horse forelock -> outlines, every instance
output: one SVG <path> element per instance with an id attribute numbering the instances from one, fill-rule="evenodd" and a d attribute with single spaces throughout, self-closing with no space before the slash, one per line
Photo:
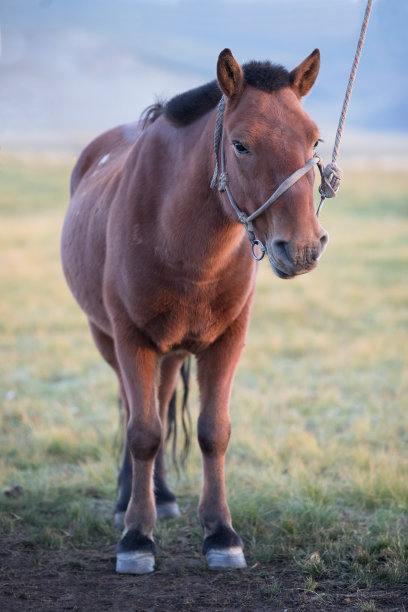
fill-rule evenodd
<path id="1" fill-rule="evenodd" d="M 258 61 L 252 61 L 242 66 L 246 83 L 254 87 L 255 88 L 268 93 L 290 86 L 290 73 L 282 66 L 277 64 L 273 64 L 267 61 L 262 62 Z"/>
<path id="2" fill-rule="evenodd" d="M 176 126 L 183 126 L 188 125 L 217 106 L 221 97 L 222 93 L 216 79 L 208 83 L 177 95 L 171 99 L 160 108 L 169 122 Z M 246 83 L 255 88 L 270 93 L 291 85 L 289 72 L 283 66 L 274 64 L 268 61 L 251 61 L 242 66 Z"/>

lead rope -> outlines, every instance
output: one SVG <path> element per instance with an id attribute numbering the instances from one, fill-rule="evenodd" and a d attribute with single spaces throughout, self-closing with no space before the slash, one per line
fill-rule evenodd
<path id="1" fill-rule="evenodd" d="M 372 6 L 373 0 L 368 0 L 366 7 L 357 47 L 354 58 L 346 91 L 338 125 L 332 155 L 332 161 L 323 168 L 320 167 L 322 178 L 319 188 L 321 199 L 316 215 L 319 216 L 321 208 L 325 199 L 335 197 L 337 194 L 342 176 L 342 171 L 337 165 L 337 158 L 344 124 L 347 113 L 352 90 L 358 66 L 365 37 Z"/>

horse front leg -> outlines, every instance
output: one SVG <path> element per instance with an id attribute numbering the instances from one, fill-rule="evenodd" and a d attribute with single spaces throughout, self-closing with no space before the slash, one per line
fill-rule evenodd
<path id="1" fill-rule="evenodd" d="M 202 453 L 203 469 L 203 487 L 198 512 L 204 532 L 203 554 L 205 554 L 208 566 L 212 569 L 229 569 L 246 567 L 242 540 L 232 527 L 230 510 L 227 503 L 225 491 L 225 455 L 230 435 L 229 403 L 233 379 L 244 343 L 249 313 L 249 306 L 225 333 L 212 345 L 197 357 L 197 362 L 201 401 L 200 413 L 198 421 L 198 439 Z"/>
<path id="2" fill-rule="evenodd" d="M 127 325 L 123 333 L 119 330 L 115 330 L 115 344 L 123 382 L 129 407 L 129 417 L 126 433 L 126 437 L 132 463 L 132 483 L 130 499 L 125 516 L 125 529 L 117 547 L 117 558 L 116 571 L 120 573 L 142 574 L 154 571 L 155 547 L 153 539 L 153 531 L 156 519 L 156 512 L 153 485 L 153 476 L 154 462 L 161 443 L 162 429 L 158 410 L 157 391 L 160 366 L 160 359 L 156 352 L 144 342 L 143 338 L 135 329 L 130 334 Z"/>

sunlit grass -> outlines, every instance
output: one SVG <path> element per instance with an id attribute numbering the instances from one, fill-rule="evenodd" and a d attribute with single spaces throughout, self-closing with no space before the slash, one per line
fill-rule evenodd
<path id="1" fill-rule="evenodd" d="M 408 414 L 407 336 L 408 322 L 408 183 L 401 174 L 349 174 L 337 200 L 327 202 L 321 218 L 332 239 L 316 271 L 290 282 L 280 281 L 262 262 L 247 344 L 236 377 L 231 404 L 232 436 L 227 459 L 227 487 L 234 523 L 246 542 L 249 564 L 283 561 L 305 576 L 305 589 L 312 592 L 322 578 L 341 576 L 366 585 L 375 580 L 398 582 L 407 581 L 408 553 Z M 59 235 L 68 197 L 69 163 L 3 158 L 0 167 L 2 186 L 0 197 L 0 360 L 0 509 L 2 531 L 21 530 L 29 545 L 42 547 L 85 546 L 114 543 L 117 535 L 111 524 L 118 454 L 117 388 L 115 379 L 92 344 L 85 319 L 66 288 L 59 263 Z M 158 539 L 164 551 L 181 530 L 189 529 L 199 554 L 201 532 L 194 514 L 201 483 L 199 452 L 195 444 L 187 468 L 179 479 L 171 471 L 170 478 L 185 514 L 179 523 L 158 526 Z M 278 581 L 264 587 L 271 600 L 280 591 Z M 191 404 L 194 419 L 197 415 L 197 388 L 193 385 Z"/>

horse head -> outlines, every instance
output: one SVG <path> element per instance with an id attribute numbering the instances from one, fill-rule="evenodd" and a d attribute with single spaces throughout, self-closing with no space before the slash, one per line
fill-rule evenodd
<path id="1" fill-rule="evenodd" d="M 290 72 L 279 66 L 272 66 L 268 63 L 252 62 L 241 68 L 229 49 L 225 49 L 218 58 L 217 77 L 226 102 L 224 120 L 222 153 L 231 197 L 237 202 L 240 209 L 248 216 L 254 213 L 287 178 L 312 158 L 319 139 L 319 130 L 301 106 L 301 100 L 311 89 L 319 72 L 320 56 L 317 48 L 298 66 Z M 276 275 L 281 278 L 291 278 L 314 269 L 328 241 L 328 234 L 321 226 L 316 215 L 313 196 L 314 170 L 310 169 L 252 222 L 256 236 L 265 244 L 271 265 Z M 224 206 L 229 207 L 228 203 L 223 198 Z"/>

